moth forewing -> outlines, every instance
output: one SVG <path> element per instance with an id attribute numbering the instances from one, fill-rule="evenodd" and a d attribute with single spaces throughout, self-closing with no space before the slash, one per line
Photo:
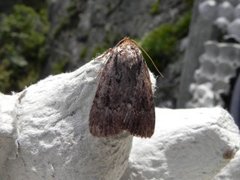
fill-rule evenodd
<path id="1" fill-rule="evenodd" d="M 112 53 L 106 63 L 101 72 L 97 89 L 90 112 L 89 119 L 89 124 L 91 135 L 99 137 L 106 137 L 118 134 L 125 130 L 129 131 L 133 135 L 143 137 L 151 137 L 154 132 L 155 120 L 155 111 L 153 97 L 153 93 L 148 68 L 138 47 L 135 42 L 128 38 L 123 38 L 115 47 L 111 49 L 110 53 Z"/>

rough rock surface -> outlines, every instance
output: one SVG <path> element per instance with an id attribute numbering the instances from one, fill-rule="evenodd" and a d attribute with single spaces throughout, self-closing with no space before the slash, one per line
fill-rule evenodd
<path id="1" fill-rule="evenodd" d="M 231 81 L 237 74 L 237 70 L 240 66 L 240 60 L 239 56 L 240 52 L 240 45 L 236 44 L 223 43 L 219 43 L 211 41 L 207 41 L 205 44 L 205 51 L 203 55 L 199 58 L 200 63 L 200 67 L 195 71 L 194 76 L 195 83 L 192 83 L 190 87 L 190 91 L 193 96 L 191 100 L 188 104 L 189 107 L 203 107 L 203 105 L 208 106 L 213 106 L 220 105 L 224 106 L 224 102 L 220 95 L 229 95 L 231 88 Z M 210 83 L 211 87 L 208 91 L 202 92 L 202 96 L 208 96 L 209 93 L 213 93 L 214 97 L 209 99 L 203 103 L 200 101 L 204 101 L 204 98 L 199 98 L 196 102 L 195 94 L 199 94 L 199 90 L 203 87 L 207 88 Z M 196 87 L 192 89 L 191 87 Z"/>
<path id="2" fill-rule="evenodd" d="M 239 160 L 235 159 L 235 154 L 240 147 L 240 138 L 238 129 L 230 115 L 224 110 L 220 108 L 210 108 L 194 109 L 178 110 L 162 109 L 156 108 L 157 121 L 156 122 L 155 133 L 150 140 L 146 139 L 134 138 L 133 141 L 131 153 L 129 159 L 129 166 L 121 180 L 154 180 L 158 179 L 163 180 L 204 180 L 211 179 L 225 166 L 229 173 L 225 176 L 231 177 L 231 172 L 235 172 L 235 178 L 238 170 Z M 228 164 L 231 159 L 232 159 L 232 163 Z M 240 158 L 236 155 L 238 159 Z M 234 180 L 238 179 L 230 179 Z"/>
<path id="3" fill-rule="evenodd" d="M 126 132 L 110 138 L 96 138 L 89 133 L 88 122 L 89 113 L 96 89 L 99 72 L 108 58 L 109 52 L 97 58 L 74 72 L 51 76 L 27 88 L 20 93 L 9 96 L 0 94 L 0 172 L 0 177 L 4 180 L 23 180 L 27 179 L 36 180 L 56 180 L 97 179 L 116 180 L 121 178 L 128 164 L 128 160 L 133 138 Z M 238 130 L 229 114 L 220 108 L 208 109 L 178 110 L 160 109 L 156 108 L 156 130 L 154 136 L 150 139 L 143 139 L 135 138 L 129 161 L 129 166 L 123 178 L 128 179 L 178 179 L 212 179 L 224 166 L 230 172 L 236 172 L 235 168 L 239 158 L 231 161 L 232 165 L 227 165 L 230 159 L 234 158 L 235 154 L 239 148 L 240 139 Z M 223 170 L 222 174 L 227 174 Z"/>
<path id="4" fill-rule="evenodd" d="M 209 63 L 209 67 L 204 67 L 205 71 L 199 72 L 199 76 L 203 76 L 201 80 L 207 76 L 207 78 L 216 78 L 216 79 L 215 82 L 222 86 L 229 86 L 230 83 L 228 78 L 234 73 L 236 68 L 232 67 L 231 68 L 233 61 L 240 59 L 236 59 L 235 53 L 236 49 L 233 44 L 218 44 L 218 42 L 227 41 L 236 41 L 240 42 L 239 23 L 239 19 L 238 15 L 240 3 L 238 0 L 196 0 L 194 5 L 192 22 L 191 23 L 189 37 L 189 43 L 185 53 L 184 60 L 184 66 L 182 70 L 181 80 L 180 87 L 180 94 L 178 100 L 178 107 L 183 108 L 191 98 L 191 94 L 189 91 L 190 84 L 195 81 L 194 76 L 195 71 L 199 66 L 201 62 L 201 65 Z M 214 46 L 217 46 L 219 53 L 212 51 L 215 47 L 206 46 L 206 51 L 204 54 L 204 47 L 205 43 L 210 40 L 215 42 Z M 207 61 L 203 58 L 207 55 L 216 55 L 212 53 L 216 53 L 219 58 L 215 56 L 211 60 L 211 56 L 206 57 Z M 215 63 L 215 67 L 212 68 L 212 63 Z M 212 88 L 218 88 L 215 84 Z M 229 69 L 234 71 L 225 72 Z M 222 81 L 222 74 L 225 77 Z M 228 47 L 232 46 L 232 50 Z M 227 52 L 232 51 L 232 54 Z M 212 74 L 216 74 L 213 77 Z M 219 87 L 221 91 L 222 87 Z M 225 60 L 221 58 L 226 58 Z M 218 78 L 219 75 L 220 81 Z"/>
<path id="5" fill-rule="evenodd" d="M 6 180 L 48 180 L 55 179 L 59 180 L 94 179 L 119 179 L 127 166 L 128 158 L 131 147 L 132 137 L 127 133 L 122 133 L 115 137 L 107 138 L 97 138 L 92 136 L 89 131 L 88 124 L 88 119 L 89 113 L 96 89 L 99 71 L 106 59 L 96 59 L 84 66 L 73 72 L 49 77 L 27 88 L 20 93 L 13 96 L 1 96 L 1 112 L 1 116 L 0 140 L 1 146 L 0 151 L 1 179 Z M 7 156 L 11 149 L 13 152 L 11 157 Z M 8 135 L 11 142 L 6 142 Z"/>
<path id="6" fill-rule="evenodd" d="M 217 174 L 214 178 L 214 180 L 239 180 L 240 174 L 239 168 L 240 166 L 240 151 L 238 151 L 235 155 L 235 157 L 220 171 L 221 172 Z"/>
<path id="7" fill-rule="evenodd" d="M 220 99 L 220 97 L 215 94 L 212 88 L 212 84 L 210 83 L 204 83 L 200 85 L 196 84 L 191 84 L 190 89 L 191 94 L 192 92 L 192 97 L 191 101 L 188 102 L 187 105 L 188 108 L 207 107 L 211 107 L 220 106 L 222 105 Z"/>
<path id="8" fill-rule="evenodd" d="M 127 0 L 114 0 L 116 1 L 108 0 L 90 0 L 86 1 L 82 0 L 77 1 L 73 0 L 58 0 L 60 1 L 50 0 L 49 3 L 49 14 L 51 26 L 51 34 L 49 42 L 49 46 L 51 50 L 49 53 L 50 56 L 49 61 L 48 68 L 52 68 L 53 63 L 61 61 L 70 61 L 69 66 L 70 69 L 75 66 L 85 62 L 95 54 L 97 50 L 108 48 L 125 36 L 129 36 L 132 38 L 141 38 L 149 31 L 163 23 L 175 21 L 184 11 L 186 9 L 187 3 L 180 0 L 140 0 L 142 1 L 134 0 L 129 1 Z"/>
<path id="9" fill-rule="evenodd" d="M 12 96 L 8 95 L 4 95 L 0 93 L 0 177 L 3 172 L 6 171 L 5 166 L 5 164 L 8 158 L 11 158 L 11 153 L 13 153 L 13 157 L 16 152 L 15 151 L 16 149 L 14 148 L 15 144 L 14 139 L 14 133 L 15 129 L 14 128 L 15 114 L 14 110 L 15 106 L 15 103 L 17 99 L 17 96 L 13 95 Z"/>
<path id="10" fill-rule="evenodd" d="M 212 108 L 177 110 L 163 109 L 156 108 L 156 122 L 155 133 L 151 139 L 134 138 L 129 159 L 132 138 L 127 132 L 111 138 L 95 138 L 89 133 L 88 124 L 88 115 L 90 106 L 96 90 L 97 76 L 104 62 L 95 60 L 73 72 L 49 77 L 29 87 L 22 92 L 11 96 L 0 95 L 0 119 L 1 123 L 0 136 L 0 150 L 0 177 L 4 180 L 50 180 L 103 179 L 116 180 L 122 177 L 122 180 L 135 179 L 139 180 L 152 179 L 174 180 L 207 179 L 230 177 L 234 180 L 238 175 L 240 138 L 238 129 L 229 114 L 221 108 Z M 122 175 L 128 164 L 128 168 L 123 177 Z"/>

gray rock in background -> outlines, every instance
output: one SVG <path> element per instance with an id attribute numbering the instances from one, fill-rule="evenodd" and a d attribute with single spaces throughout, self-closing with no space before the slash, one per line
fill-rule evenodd
<path id="1" fill-rule="evenodd" d="M 156 108 L 156 125 L 154 135 L 149 139 L 134 138 L 132 143 L 132 136 L 126 132 L 113 137 L 103 138 L 94 137 L 90 134 L 88 124 L 89 113 L 98 83 L 98 73 L 108 58 L 109 54 L 104 58 L 98 58 L 73 72 L 49 77 L 27 88 L 20 93 L 9 96 L 0 94 L 0 163 L 0 174 L 1 180 L 94 180 L 98 179 L 105 180 L 147 180 L 163 179 L 168 180 L 193 180 L 211 179 L 221 170 L 221 176 L 234 177 L 238 176 L 240 138 L 239 131 L 232 118 L 226 111 L 220 108 L 207 108 L 176 110 Z M 231 180 L 238 180 L 236 177 Z"/>
<path id="2" fill-rule="evenodd" d="M 193 12 L 192 20 L 190 30 L 188 47 L 185 53 L 184 59 L 184 63 L 181 77 L 180 88 L 180 93 L 178 99 L 178 107 L 184 107 L 186 103 L 191 97 L 190 93 L 189 92 L 189 86 L 192 81 L 193 83 L 193 75 L 195 70 L 198 66 L 198 59 L 201 54 L 204 50 L 204 42 L 210 38 L 213 32 L 212 24 L 216 17 L 217 10 L 217 6 L 215 1 L 214 0 L 210 0 L 202 2 L 200 0 L 196 0 L 194 5 Z M 207 12 L 209 13 L 204 13 Z"/>
<path id="3" fill-rule="evenodd" d="M 222 1 L 222 0 L 214 1 L 216 0 L 199 0 L 195 2 L 192 21 L 190 29 L 189 40 L 189 45 L 185 53 L 180 86 L 180 92 L 178 100 L 178 107 L 185 107 L 186 103 L 191 99 L 191 94 L 189 91 L 190 84 L 196 80 L 198 83 L 213 82 L 213 88 L 215 92 L 228 94 L 229 93 L 230 79 L 236 76 L 236 72 L 237 66 L 232 65 L 232 63 L 237 57 L 235 54 L 235 45 L 220 44 L 218 45 L 217 43 L 223 41 L 233 41 L 240 42 L 240 34 L 238 17 L 239 1 L 235 0 Z M 206 48 L 206 52 L 204 52 L 204 43 L 209 40 L 215 41 L 219 53 L 218 57 L 214 56 L 203 60 L 204 55 L 208 54 L 208 48 Z M 205 53 L 202 57 L 199 56 Z M 196 71 L 197 67 L 200 69 Z M 210 78 L 211 80 L 206 80 Z"/>
<path id="4" fill-rule="evenodd" d="M 234 8 L 232 4 L 228 1 L 224 1 L 220 4 L 219 4 L 218 8 L 217 12 L 218 10 L 218 17 L 224 17 L 231 21 L 233 18 Z"/>
<path id="5" fill-rule="evenodd" d="M 14 111 L 15 105 L 16 99 L 17 101 L 17 96 L 13 95 L 12 96 L 8 95 L 3 95 L 5 94 L 0 93 L 0 141 L 0 177 L 3 177 L 1 176 L 3 172 L 7 171 L 5 164 L 10 158 L 15 158 L 15 156 L 17 149 L 13 147 L 15 147 L 15 142 L 13 137 L 15 137 L 15 133 L 16 133 L 14 126 L 15 126 L 15 118 L 16 114 Z"/>
<path id="6" fill-rule="evenodd" d="M 89 113 L 98 83 L 98 77 L 99 71 L 111 54 L 108 54 L 92 61 L 73 72 L 60 74 L 61 75 L 51 76 L 27 88 L 23 91 L 17 94 L 10 96 L 0 94 L 0 169 L 0 180 L 74 180 L 78 179 L 87 180 L 99 179 L 112 180 L 116 180 L 121 177 L 128 164 L 128 157 L 131 149 L 132 137 L 129 133 L 125 132 L 113 137 L 104 138 L 100 138 L 92 136 L 89 131 Z"/>
<path id="7" fill-rule="evenodd" d="M 50 72 L 55 63 L 63 61 L 69 62 L 69 69 L 83 64 L 93 56 L 98 49 L 106 49 L 110 47 L 125 36 L 129 36 L 132 38 L 141 38 L 149 31 L 163 23 L 171 22 L 177 19 L 179 15 L 183 13 L 186 8 L 186 4 L 180 0 L 160 0 L 156 12 L 152 12 L 151 7 L 159 1 L 157 0 L 144 0 L 140 1 L 136 0 L 129 1 L 125 0 L 118 0 L 114 1 L 108 0 L 103 1 L 99 0 L 94 1 L 92 0 L 85 1 L 81 0 L 77 1 L 71 0 L 61 0 L 57 1 L 51 0 L 49 3 L 49 13 L 51 24 L 51 34 L 49 38 L 49 55 L 50 57 L 46 66 L 46 74 Z"/>
<path id="8" fill-rule="evenodd" d="M 239 130 L 238 129 L 230 115 L 226 111 L 221 108 L 208 108 L 186 109 L 173 110 L 156 108 L 156 127 L 154 135 L 149 139 L 133 138 L 132 149 L 129 158 L 129 164 L 121 180 L 210 180 L 223 169 L 226 169 L 221 173 L 229 177 L 236 177 L 234 178 L 225 178 L 229 180 L 240 180 L 237 178 L 239 166 L 239 155 L 235 157 L 235 153 L 239 152 L 240 142 Z"/>
<path id="9" fill-rule="evenodd" d="M 240 170 L 239 172 L 240 162 L 240 151 L 238 151 L 233 159 L 229 162 L 227 166 L 226 166 L 215 176 L 213 180 L 238 180 L 240 176 Z"/>

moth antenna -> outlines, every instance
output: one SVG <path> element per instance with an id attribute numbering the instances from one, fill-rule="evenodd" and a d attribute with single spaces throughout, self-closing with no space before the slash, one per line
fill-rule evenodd
<path id="1" fill-rule="evenodd" d="M 163 74 L 160 72 L 153 60 L 150 56 L 145 50 L 144 48 L 139 45 L 138 45 L 136 41 L 131 39 L 131 41 L 133 41 L 135 45 L 139 47 L 141 50 L 142 51 L 146 54 L 146 55 L 151 61 L 153 65 L 162 78 L 164 78 Z"/>

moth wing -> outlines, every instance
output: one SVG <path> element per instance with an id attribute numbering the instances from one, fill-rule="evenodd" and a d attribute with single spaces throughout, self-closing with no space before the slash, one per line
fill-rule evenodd
<path id="1" fill-rule="evenodd" d="M 132 86 L 133 91 L 129 90 L 129 94 L 128 98 L 132 98 L 131 105 L 128 104 L 126 112 L 127 112 L 126 116 L 123 122 L 124 128 L 125 129 L 129 131 L 132 135 L 143 137 L 150 137 L 153 135 L 155 126 L 155 108 L 154 104 L 152 86 L 151 84 L 149 72 L 146 64 L 143 59 L 142 55 L 138 55 L 137 61 L 136 63 L 138 67 L 139 65 L 139 72 L 136 71 L 136 85 Z"/>
<path id="2" fill-rule="evenodd" d="M 155 115 L 153 99 L 153 94 L 152 92 L 150 78 L 148 70 L 142 56 L 137 53 L 137 51 L 130 55 L 128 51 L 123 51 L 120 53 L 116 51 L 113 51 L 113 56 L 108 60 L 101 73 L 99 83 L 90 113 L 89 120 L 90 131 L 94 136 L 103 137 L 115 135 L 124 130 L 128 131 L 134 135 L 144 137 L 149 137 L 154 133 L 155 119 Z"/>
<path id="3" fill-rule="evenodd" d="M 101 70 L 99 82 L 90 112 L 89 117 L 89 126 L 91 134 L 95 136 L 101 137 L 105 137 L 117 134 L 121 132 L 122 130 L 122 123 L 120 119 L 116 114 L 116 105 L 113 104 L 113 100 L 112 96 L 114 95 L 115 96 L 117 92 L 113 94 L 114 90 L 114 87 L 112 87 L 112 82 L 114 78 L 113 66 L 116 56 L 117 55 L 113 54 L 106 63 L 103 69 Z"/>

